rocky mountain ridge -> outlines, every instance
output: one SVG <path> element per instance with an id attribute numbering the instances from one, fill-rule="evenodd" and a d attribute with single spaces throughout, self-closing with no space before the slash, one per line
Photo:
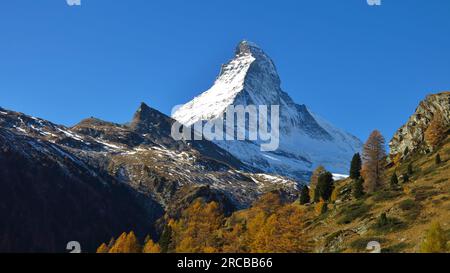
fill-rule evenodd
<path id="1" fill-rule="evenodd" d="M 89 250 L 96 246 L 99 240 L 106 240 L 124 230 L 134 230 L 143 237 L 147 234 L 157 236 L 154 223 L 165 212 L 175 214 L 179 208 L 174 204 L 182 205 L 180 192 L 187 192 L 189 196 L 203 197 L 219 201 L 231 211 L 248 206 L 258 195 L 273 188 L 285 188 L 295 196 L 299 183 L 282 177 L 259 174 L 256 169 L 247 167 L 237 159 L 216 145 L 205 140 L 194 142 L 172 140 L 169 131 L 174 120 L 142 103 L 130 124 L 117 124 L 89 117 L 73 127 L 60 126 L 46 120 L 0 108 L 0 182 L 2 190 L 0 217 L 10 219 L 10 223 L 3 232 L 5 240 L 0 243 L 0 251 L 64 251 L 66 241 L 78 240 Z M 48 244 L 38 240 L 43 233 L 48 234 Z M 42 225 L 37 231 L 30 228 L 36 225 Z M 30 227 L 25 230 L 18 225 Z"/>

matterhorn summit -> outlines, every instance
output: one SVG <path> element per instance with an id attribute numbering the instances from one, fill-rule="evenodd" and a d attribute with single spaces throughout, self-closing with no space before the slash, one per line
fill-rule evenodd
<path id="1" fill-rule="evenodd" d="M 309 110 L 305 105 L 296 104 L 281 88 L 281 81 L 274 63 L 268 55 L 257 45 L 248 41 L 242 41 L 237 46 L 234 57 L 227 64 L 223 65 L 219 75 L 211 88 L 177 109 L 172 116 L 181 123 L 189 126 L 197 122 L 211 122 L 223 118 L 229 106 L 270 106 L 275 105 L 279 106 L 279 147 L 274 151 L 260 151 L 260 141 L 217 140 L 213 141 L 246 164 L 267 172 L 291 177 L 300 181 L 306 181 L 314 168 L 320 165 L 325 166 L 330 172 L 344 174 L 348 173 L 349 163 L 353 155 L 361 150 L 362 143 L 359 139 L 335 127 Z"/>

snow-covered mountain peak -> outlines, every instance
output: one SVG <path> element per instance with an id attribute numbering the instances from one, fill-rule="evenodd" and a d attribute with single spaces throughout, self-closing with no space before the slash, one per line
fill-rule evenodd
<path id="1" fill-rule="evenodd" d="M 226 64 L 222 66 L 221 72 L 211 88 L 189 102 L 178 108 L 173 114 L 173 118 L 186 125 L 191 125 L 198 121 L 212 121 L 223 118 L 224 114 L 229 106 L 279 106 L 280 112 L 279 121 L 280 143 L 279 150 L 272 152 L 261 152 L 259 148 L 260 141 L 216 141 L 217 144 L 244 162 L 267 172 L 289 176 L 301 179 L 307 178 L 312 169 L 319 165 L 323 165 L 333 172 L 338 173 L 347 173 L 350 160 L 354 153 L 359 152 L 362 145 L 358 139 L 342 130 L 336 128 L 316 116 L 304 105 L 296 104 L 287 93 L 281 89 L 281 81 L 274 63 L 268 55 L 258 46 L 252 42 L 242 41 L 238 45 L 233 58 Z"/>
<path id="2" fill-rule="evenodd" d="M 261 47 L 260 47 L 255 43 L 249 41 L 243 40 L 236 46 L 235 55 L 237 56 L 248 55 L 252 55 L 255 57 L 268 57 L 262 49 Z"/>
<path id="3" fill-rule="evenodd" d="M 274 64 L 268 55 L 258 46 L 251 42 L 243 41 L 238 44 L 236 49 L 235 56 L 227 63 L 223 65 L 218 77 L 211 88 L 177 110 L 174 114 L 174 118 L 185 124 L 192 124 L 197 121 L 202 120 L 208 120 L 219 117 L 228 106 L 240 104 L 252 104 L 256 105 L 261 104 L 279 104 L 279 99 L 281 90 L 280 86 L 281 82 Z M 188 116 L 181 114 L 187 111 L 191 113 Z"/>
<path id="4" fill-rule="evenodd" d="M 271 58 L 265 53 L 263 49 L 256 44 L 252 42 L 246 41 L 244 40 L 238 44 L 236 49 L 235 58 L 238 58 L 244 56 L 251 56 L 255 59 L 252 63 L 252 69 L 250 72 L 259 74 L 263 76 L 272 81 L 273 85 L 280 85 L 281 82 L 275 65 Z"/>

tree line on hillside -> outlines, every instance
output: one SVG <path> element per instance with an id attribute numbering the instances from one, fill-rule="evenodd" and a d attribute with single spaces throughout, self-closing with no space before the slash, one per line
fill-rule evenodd
<path id="1" fill-rule="evenodd" d="M 320 165 L 312 174 L 310 184 L 301 188 L 298 202 L 284 202 L 280 196 L 279 192 L 270 192 L 263 195 L 253 203 L 250 208 L 234 212 L 231 216 L 225 217 L 218 204 L 214 202 L 207 203 L 201 198 L 195 200 L 188 208 L 183 211 L 178 219 L 165 219 L 166 224 L 157 243 L 148 237 L 141 243 L 133 232 L 125 233 L 107 243 L 103 243 L 98 249 L 97 253 L 168 253 L 172 252 L 181 253 L 289 253 L 310 252 L 314 250 L 314 240 L 308 234 L 306 230 L 305 214 L 312 205 L 317 217 L 322 217 L 328 210 L 329 204 L 335 202 L 339 194 L 331 173 Z M 354 199 L 361 199 L 389 186 L 392 190 L 398 188 L 400 181 L 406 184 L 414 173 L 414 166 L 409 164 L 404 174 L 400 177 L 394 172 L 390 179 L 386 179 L 387 158 L 385 148 L 385 139 L 379 131 L 375 130 L 370 135 L 363 147 L 362 155 L 358 153 L 353 156 L 350 169 L 351 191 Z M 420 248 L 422 252 L 445 252 L 447 248 L 447 238 L 444 231 L 438 223 L 434 223 L 428 231 Z M 435 132 L 440 130 L 439 125 L 434 125 L 435 129 L 427 133 L 433 141 L 437 138 L 443 140 Z M 383 213 L 378 220 L 377 225 L 384 225 L 391 220 Z M 440 165 L 442 161 L 438 153 L 434 162 Z"/>
<path id="2" fill-rule="evenodd" d="M 166 253 L 170 252 L 183 253 L 291 253 L 311 252 L 312 247 L 310 240 L 303 230 L 304 210 L 296 203 L 283 203 L 279 193 L 272 192 L 264 195 L 253 204 L 251 208 L 233 213 L 229 218 L 225 217 L 216 202 L 205 203 L 201 198 L 197 199 L 184 211 L 179 219 L 169 219 L 160 240 L 156 243 L 147 237 L 142 245 L 133 232 L 123 234 L 117 239 L 112 239 L 108 244 L 104 243 L 98 248 L 97 253 Z"/>

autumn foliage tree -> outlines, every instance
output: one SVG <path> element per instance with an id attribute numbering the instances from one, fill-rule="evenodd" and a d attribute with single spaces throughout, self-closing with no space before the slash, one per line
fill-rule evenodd
<path id="1" fill-rule="evenodd" d="M 319 216 L 327 212 L 328 210 L 328 205 L 326 201 L 322 198 L 321 198 L 319 202 L 315 205 L 315 212 L 317 216 Z"/>
<path id="2" fill-rule="evenodd" d="M 146 240 L 145 244 L 142 250 L 142 253 L 161 253 L 161 249 L 159 245 L 160 244 L 155 243 L 152 239 L 147 239 L 149 240 Z"/>
<path id="3" fill-rule="evenodd" d="M 386 156 L 385 145 L 385 140 L 381 133 L 377 129 L 371 133 L 368 139 L 363 148 L 363 161 L 362 174 L 364 178 L 364 188 L 367 193 L 371 193 L 375 191 L 381 187 L 383 183 L 383 175 L 385 163 Z"/>
<path id="4" fill-rule="evenodd" d="M 108 253 L 109 251 L 109 247 L 104 243 L 102 243 L 97 249 L 96 253 Z"/>
<path id="5" fill-rule="evenodd" d="M 305 214 L 308 209 L 297 202 L 288 202 L 278 190 L 262 195 L 250 208 L 234 212 L 231 216 L 225 218 L 216 202 L 207 203 L 202 199 L 195 200 L 188 208 L 184 209 L 179 219 L 167 219 L 167 225 L 158 243 L 147 237 L 142 248 L 133 232 L 121 234 L 116 240 L 112 240 L 112 247 L 102 244 L 98 249 L 98 253 L 132 253 L 140 251 L 144 253 L 159 253 L 164 251 L 161 242 L 165 244 L 166 251 L 181 253 L 212 253 L 216 252 L 225 253 L 298 253 L 311 251 L 313 247 L 304 222 Z M 322 206 L 321 212 L 327 209 Z"/>
<path id="6" fill-rule="evenodd" d="M 282 201 L 279 192 L 275 191 L 276 192 L 270 192 L 263 195 L 257 200 L 254 202 L 253 206 L 255 209 L 263 211 L 266 215 L 272 214 L 282 206 Z"/>
<path id="7" fill-rule="evenodd" d="M 338 200 L 340 193 L 342 189 L 337 187 L 334 187 L 333 185 L 333 189 L 330 199 L 331 203 L 334 203 Z"/>
<path id="8" fill-rule="evenodd" d="M 314 201 L 314 202 L 318 202 L 320 200 L 315 200 L 315 190 L 318 183 L 318 178 L 319 180 L 320 175 L 326 172 L 326 170 L 323 166 L 319 166 L 314 170 L 312 175 L 310 179 L 310 183 L 309 187 L 310 191 L 310 199 Z"/>
<path id="9" fill-rule="evenodd" d="M 206 203 L 201 198 L 194 201 L 182 214 L 180 219 L 171 223 L 173 239 L 175 246 L 175 251 L 178 253 L 213 253 L 219 251 L 220 241 L 220 232 L 224 217 L 217 203 L 216 202 Z"/>
<path id="10" fill-rule="evenodd" d="M 223 244 L 222 251 L 225 253 L 246 253 L 250 252 L 249 240 L 248 231 L 247 225 L 248 225 L 246 212 L 237 212 L 232 215 L 229 218 L 226 222 L 223 228 Z"/>
<path id="11" fill-rule="evenodd" d="M 235 240 L 241 240 L 243 243 L 243 249 L 247 252 L 264 252 L 265 248 L 260 245 L 264 242 L 261 234 L 265 231 L 263 229 L 267 222 L 270 216 L 276 214 L 283 206 L 281 198 L 278 192 L 270 192 L 261 196 L 253 205 L 249 210 L 245 211 L 245 214 L 243 218 L 238 226 L 244 231 L 239 238 L 230 239 Z M 229 237 L 226 244 L 230 244 Z"/>
<path id="12" fill-rule="evenodd" d="M 434 148 L 440 144 L 441 142 L 445 137 L 446 128 L 444 122 L 444 120 L 443 115 L 437 112 L 434 116 L 425 132 L 425 139 L 428 144 L 433 148 Z"/>
<path id="13" fill-rule="evenodd" d="M 258 233 L 256 234 L 254 243 L 251 251 L 255 253 L 297 253 L 306 252 L 309 248 L 307 235 L 301 228 L 302 226 L 303 212 L 299 206 L 295 204 L 289 204 L 284 206 L 283 206 L 265 220 Z"/>
<path id="14" fill-rule="evenodd" d="M 304 207 L 295 202 L 284 204 L 281 200 L 279 193 L 269 193 L 264 195 L 249 209 L 233 214 L 227 228 L 229 231 L 225 232 L 225 242 L 224 251 L 229 252 L 271 253 L 291 253 L 307 252 L 311 248 L 308 235 L 304 230 Z"/>
<path id="15" fill-rule="evenodd" d="M 109 253 L 140 253 L 142 250 L 141 246 L 136 236 L 132 230 L 131 232 L 127 234 L 126 232 L 122 233 L 119 237 L 115 242 L 113 246 L 109 249 Z"/>

